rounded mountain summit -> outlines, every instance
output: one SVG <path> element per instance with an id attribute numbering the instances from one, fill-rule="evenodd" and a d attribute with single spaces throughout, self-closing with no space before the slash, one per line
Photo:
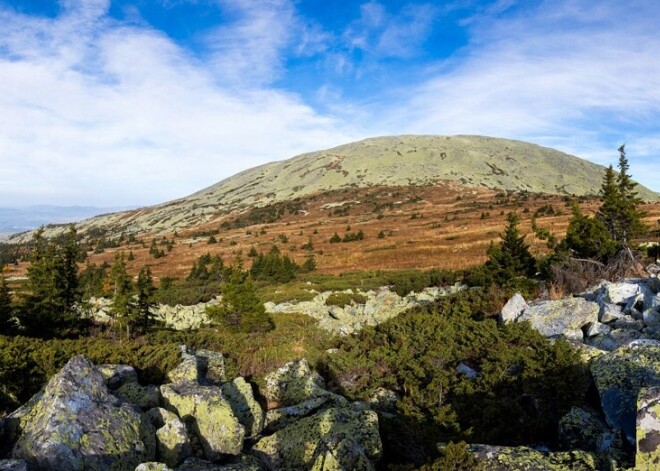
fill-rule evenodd
<path id="1" fill-rule="evenodd" d="M 514 191 L 575 195 L 598 194 L 604 173 L 604 167 L 553 149 L 521 141 L 479 136 L 421 136 L 405 135 L 399 136 L 371 138 L 326 150 L 303 154 L 287 160 L 267 164 L 244 171 L 183 199 L 194 201 L 199 205 L 206 203 L 219 204 L 234 209 L 239 206 L 286 200 L 305 195 L 351 187 L 431 185 L 450 180 L 466 185 Z M 659 200 L 660 195 L 640 185 L 637 190 L 644 200 Z"/>

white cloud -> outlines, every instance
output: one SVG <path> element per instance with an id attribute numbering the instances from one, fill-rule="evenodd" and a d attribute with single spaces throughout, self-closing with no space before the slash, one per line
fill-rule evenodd
<path id="1" fill-rule="evenodd" d="M 597 2 L 565 0 L 544 3 L 514 15 L 493 18 L 483 14 L 470 21 L 471 43 L 461 53 L 432 71 L 422 85 L 390 95 L 381 102 L 380 115 L 395 117 L 380 124 L 387 129 L 418 133 L 450 134 L 461 133 L 481 134 L 522 139 L 557 148 L 603 163 L 616 162 L 616 150 L 622 141 L 629 143 L 633 176 L 658 190 L 660 178 L 660 147 L 657 140 L 644 142 L 645 155 L 635 155 L 635 142 L 660 133 L 660 63 L 657 59 L 660 37 L 657 33 L 660 11 L 648 2 Z M 395 100 L 397 113 L 391 112 Z"/>
<path id="2" fill-rule="evenodd" d="M 119 205 L 158 203 L 193 192 L 246 168 L 308 150 L 338 144 L 356 137 L 357 131 L 346 131 L 340 122 L 317 113 L 296 96 L 261 85 L 261 81 L 279 73 L 278 41 L 268 50 L 269 36 L 261 35 L 251 44 L 238 44 L 219 34 L 215 40 L 222 43 L 212 64 L 193 58 L 159 31 L 117 23 L 107 17 L 107 1 L 67 0 L 63 14 L 54 19 L 36 18 L 3 11 L 0 17 L 4 30 L 0 40 L 0 160 L 0 201 L 4 206 L 33 203 Z M 270 8 L 253 23 L 237 13 L 234 32 L 245 37 L 261 28 L 267 29 L 279 22 L 274 18 L 282 12 L 284 20 L 291 14 L 284 1 L 264 2 Z M 253 65 L 255 79 L 244 84 L 228 79 L 247 71 Z M 248 50 L 244 63 L 232 62 Z M 267 34 L 284 34 L 280 29 Z"/>

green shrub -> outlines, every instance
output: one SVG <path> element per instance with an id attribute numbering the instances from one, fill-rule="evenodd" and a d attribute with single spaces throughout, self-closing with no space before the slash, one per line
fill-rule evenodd
<path id="1" fill-rule="evenodd" d="M 458 296 L 445 299 L 433 307 L 417 308 L 374 328 L 366 328 L 355 336 L 343 339 L 340 352 L 328 357 L 326 366 L 330 375 L 343 393 L 354 399 L 367 399 L 379 386 L 393 390 L 401 396 L 396 417 L 383 421 L 381 433 L 392 461 L 422 464 L 435 455 L 436 443 L 463 440 L 470 442 L 513 445 L 556 442 L 558 421 L 573 405 L 582 403 L 586 387 L 581 362 L 567 343 L 559 341 L 552 344 L 524 323 L 502 326 L 491 320 L 475 320 L 476 312 L 485 302 L 486 294 L 463 293 Z M 478 377 L 473 380 L 455 372 L 461 362 L 478 371 Z"/>
<path id="2" fill-rule="evenodd" d="M 338 293 L 333 293 L 326 299 L 325 304 L 328 306 L 337 306 L 342 308 L 348 305 L 355 304 L 365 304 L 367 300 L 367 297 L 361 294 L 356 293 L 336 292 Z"/>

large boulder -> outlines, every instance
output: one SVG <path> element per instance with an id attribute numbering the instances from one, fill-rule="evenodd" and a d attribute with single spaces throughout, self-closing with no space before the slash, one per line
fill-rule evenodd
<path id="1" fill-rule="evenodd" d="M 641 470 L 655 470 L 660 469 L 660 387 L 653 387 L 641 390 L 638 400 L 638 404 L 636 422 L 636 438 L 637 442 L 636 469 Z"/>
<path id="2" fill-rule="evenodd" d="M 258 457 L 270 469 L 294 468 L 299 469 L 309 469 L 315 466 L 319 469 L 361 469 L 353 467 L 359 464 L 372 463 L 380 458 L 383 450 L 378 428 L 378 417 L 376 413 L 357 404 L 351 406 L 327 409 L 293 423 L 269 436 L 262 438 L 253 446 L 251 453 Z M 332 468 L 324 464 L 331 454 L 339 465 Z M 336 455 L 337 450 L 342 452 Z"/>
<path id="3" fill-rule="evenodd" d="M 541 333 L 544 337 L 553 337 L 566 336 L 571 338 L 586 325 L 598 322 L 598 315 L 600 308 L 596 303 L 588 301 L 582 298 L 577 297 L 575 298 L 569 298 L 553 301 L 544 301 L 534 305 L 524 310 L 517 320 L 518 322 L 529 321 L 532 327 Z"/>
<path id="4" fill-rule="evenodd" d="M 164 463 L 172 467 L 176 466 L 192 454 L 192 449 L 188 434 L 184 424 L 177 415 L 163 408 L 157 407 L 149 410 L 146 414 L 152 424 L 156 429 L 157 456 Z"/>
<path id="5" fill-rule="evenodd" d="M 180 346 L 182 361 L 172 370 L 167 373 L 168 380 L 175 384 L 182 384 L 186 383 L 211 385 L 220 384 L 226 381 L 225 375 L 224 356 L 220 353 L 206 350 L 190 351 L 184 346 Z"/>
<path id="6" fill-rule="evenodd" d="M 161 386 L 161 394 L 164 406 L 169 410 L 176 413 L 185 423 L 190 434 L 194 434 L 199 441 L 206 458 L 212 461 L 219 459 L 224 455 L 238 455 L 241 451 L 245 434 L 245 429 L 234 414 L 230 404 L 224 397 L 220 388 L 213 386 L 202 386 L 190 384 L 166 384 Z"/>
<path id="7" fill-rule="evenodd" d="M 176 471 L 261 471 L 264 469 L 259 460 L 252 456 L 248 455 L 240 455 L 230 463 L 220 465 L 196 458 L 189 458 L 180 466 L 176 468 Z"/>
<path id="8" fill-rule="evenodd" d="M 309 364 L 305 358 L 298 361 L 288 363 L 282 367 L 266 375 L 265 380 L 265 386 L 262 390 L 262 394 L 269 401 L 269 409 L 271 405 L 284 406 L 293 405 L 318 397 L 332 394 L 325 390 L 325 383 L 322 377 L 311 369 Z"/>
<path id="9" fill-rule="evenodd" d="M 627 345 L 593 360 L 590 367 L 594 381 L 600 396 L 601 404 L 607 423 L 612 427 L 623 431 L 624 436 L 631 445 L 635 443 L 635 428 L 637 412 L 637 399 L 640 392 L 643 388 L 660 385 L 660 342 L 649 340 L 636 340 Z"/>
<path id="10" fill-rule="evenodd" d="M 220 388 L 223 396 L 228 402 L 234 414 L 240 422 L 245 428 L 245 433 L 247 437 L 255 436 L 261 432 L 264 426 L 264 412 L 254 396 L 251 384 L 241 377 L 237 377 L 233 381 L 223 384 Z"/>
<path id="11" fill-rule="evenodd" d="M 612 283 L 608 282 L 603 283 L 596 294 L 596 300 L 600 303 L 606 303 L 626 305 L 630 300 L 630 299 L 643 292 L 642 287 L 641 280 L 632 280 L 628 281 Z"/>
<path id="12" fill-rule="evenodd" d="M 535 471 L 558 470 L 585 471 L 595 471 L 599 470 L 597 457 L 590 453 L 579 450 L 575 450 L 568 452 L 542 452 L 526 447 L 507 447 L 475 444 L 468 447 L 485 469 L 489 471 Z"/>
<path id="13" fill-rule="evenodd" d="M 131 383 L 122 384 L 114 393 L 115 395 L 141 408 L 147 410 L 158 406 L 160 402 L 160 393 L 157 387 L 153 385 L 143 386 L 137 383 Z"/>
<path id="14" fill-rule="evenodd" d="M 42 395 L 21 420 L 22 432 L 13 450 L 12 457 L 26 460 L 33 469 L 82 470 L 95 470 L 132 469 L 143 462 L 152 461 L 155 456 L 154 429 L 143 414 L 131 405 L 115 397 L 108 392 L 104 377 L 89 360 L 81 355 L 72 358 L 60 372 L 51 378 Z"/>
<path id="15" fill-rule="evenodd" d="M 515 322 L 525 309 L 529 307 L 527 303 L 523 297 L 520 293 L 515 293 L 514 296 L 509 299 L 502 309 L 499 318 L 500 322 L 505 323 Z"/>
<path id="16" fill-rule="evenodd" d="M 97 370 L 101 373 L 105 380 L 108 388 L 114 390 L 119 388 L 125 384 L 138 382 L 138 377 L 137 373 L 133 367 L 128 365 L 106 364 L 96 366 Z"/>
<path id="17" fill-rule="evenodd" d="M 28 466 L 26 460 L 18 460 L 8 459 L 6 460 L 0 460 L 0 471 L 28 471 Z"/>

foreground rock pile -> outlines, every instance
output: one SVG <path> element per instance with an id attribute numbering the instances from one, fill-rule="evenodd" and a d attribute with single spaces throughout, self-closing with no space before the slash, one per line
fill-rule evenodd
<path id="1" fill-rule="evenodd" d="M 604 282 L 578 297 L 536 302 L 530 305 L 518 294 L 511 298 L 501 312 L 500 321 L 505 323 L 526 321 L 547 338 L 564 338 L 569 340 L 581 354 L 587 366 L 599 398 L 598 410 L 574 407 L 560 422 L 560 437 L 565 450 L 579 449 L 590 453 L 566 469 L 614 469 L 626 465 L 645 470 L 660 470 L 660 281 L 656 276 L 645 279 L 631 279 L 616 283 Z M 503 453 L 501 449 L 473 448 L 477 454 L 501 464 L 522 453 L 527 459 L 540 455 L 533 450 Z M 492 469 L 520 469 L 513 467 L 496 467 Z"/>
<path id="2" fill-rule="evenodd" d="M 268 375 L 261 395 L 271 408 L 266 412 L 255 396 L 252 385 L 240 377 L 229 381 L 225 378 L 224 357 L 219 353 L 201 350 L 193 353 L 183 348 L 181 364 L 167 375 L 170 382 L 158 387 L 139 385 L 134 368 L 122 365 L 94 365 L 83 356 L 73 357 L 42 391 L 21 408 L 0 422 L 0 442 L 5 445 L 2 452 L 12 459 L 0 460 L 0 469 L 35 470 L 240 470 L 297 469 L 333 470 L 340 469 L 372 469 L 382 453 L 377 414 L 364 403 L 351 403 L 343 397 L 327 391 L 322 378 L 312 371 L 305 360 L 290 363 Z"/>

